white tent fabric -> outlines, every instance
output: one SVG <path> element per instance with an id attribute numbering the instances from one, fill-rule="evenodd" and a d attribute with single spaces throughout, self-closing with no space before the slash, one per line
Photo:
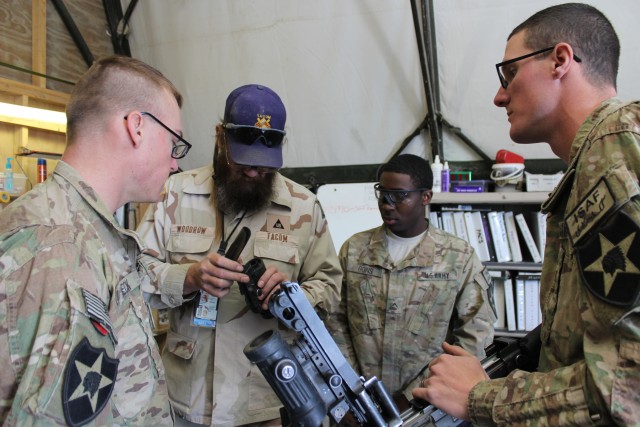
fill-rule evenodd
<path id="1" fill-rule="evenodd" d="M 427 109 L 410 1 L 383 0 L 155 0 L 138 3 L 131 18 L 129 39 L 133 56 L 152 64 L 168 76 L 184 94 L 183 118 L 185 138 L 194 144 L 194 149 L 179 165 L 184 169 L 205 165 L 212 159 L 214 126 L 222 118 L 226 95 L 236 87 L 248 83 L 259 83 L 271 87 L 282 97 L 288 112 L 287 127 L 288 137 L 284 161 L 286 167 L 308 167 L 382 163 L 399 148 L 401 143 L 424 119 Z M 509 140 L 506 114 L 491 103 L 499 85 L 494 65 L 502 60 L 507 36 L 514 27 L 536 11 L 560 1 L 540 0 L 436 0 L 434 4 L 437 54 L 442 116 L 457 127 L 490 157 L 503 147 L 531 159 L 556 158 L 545 144 L 517 145 Z M 635 54 L 639 33 L 635 16 L 640 16 L 640 3 L 636 0 L 593 0 L 588 2 L 603 11 L 613 23 L 621 40 L 622 50 L 618 87 L 621 99 L 640 98 L 640 55 Z M 454 135 L 445 129 L 443 157 L 450 161 L 479 160 L 478 156 Z M 422 132 L 404 151 L 427 156 L 431 154 L 428 132 Z"/>

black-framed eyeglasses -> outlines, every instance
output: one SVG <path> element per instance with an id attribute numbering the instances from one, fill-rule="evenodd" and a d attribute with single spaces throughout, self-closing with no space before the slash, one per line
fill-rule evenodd
<path id="1" fill-rule="evenodd" d="M 374 184 L 374 192 L 376 197 L 379 202 L 385 203 L 393 205 L 399 204 L 403 202 L 408 199 L 411 193 L 418 192 L 423 192 L 429 189 L 414 189 L 410 190 L 400 189 L 386 189 L 380 186 L 380 184 Z"/>
<path id="2" fill-rule="evenodd" d="M 151 118 L 158 124 L 174 136 L 180 142 L 172 141 L 173 145 L 171 156 L 175 159 L 180 159 L 186 156 L 186 155 L 193 146 L 188 142 L 179 134 L 170 128 L 166 125 L 160 120 L 152 114 L 148 112 L 141 112 L 140 114 L 147 116 Z M 123 118 L 127 121 L 127 115 Z"/>
<path id="3" fill-rule="evenodd" d="M 234 141 L 242 143 L 247 145 L 251 145 L 259 140 L 268 147 L 276 147 L 281 145 L 285 139 L 286 133 L 285 131 L 281 130 L 242 125 L 238 125 L 231 123 L 223 123 L 222 127 L 233 136 Z"/>
<path id="4" fill-rule="evenodd" d="M 504 66 L 509 65 L 527 58 L 531 57 L 553 50 L 556 45 L 543 49 L 524 55 L 499 63 L 495 65 L 500 81 L 502 87 L 506 89 L 510 81 L 515 77 L 515 73 L 514 73 L 508 68 L 505 69 Z M 581 58 L 574 54 L 573 57 L 576 62 L 582 62 Z"/>

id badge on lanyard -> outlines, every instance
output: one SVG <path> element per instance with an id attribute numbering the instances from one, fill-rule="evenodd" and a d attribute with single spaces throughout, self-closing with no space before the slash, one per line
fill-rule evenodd
<path id="1" fill-rule="evenodd" d="M 192 317 L 192 325 L 195 326 L 209 328 L 215 328 L 218 314 L 218 298 L 200 289 L 197 299 Z"/>

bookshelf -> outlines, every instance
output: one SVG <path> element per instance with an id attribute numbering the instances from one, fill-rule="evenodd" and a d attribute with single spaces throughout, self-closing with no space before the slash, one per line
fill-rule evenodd
<path id="1" fill-rule="evenodd" d="M 499 262 L 495 260 L 482 260 L 493 278 L 495 290 L 497 281 L 502 281 L 502 292 L 494 294 L 497 309 L 502 312 L 504 326 L 496 326 L 495 335 L 499 336 L 520 337 L 525 335 L 532 327 L 523 329 L 519 322 L 524 316 L 524 311 L 520 311 L 520 319 L 518 310 L 523 310 L 528 308 L 529 312 L 539 306 L 539 301 L 518 301 L 516 283 L 517 279 L 539 275 L 542 269 L 542 263 L 533 261 L 533 256 L 526 246 L 524 235 L 518 230 L 520 244 L 524 260 L 518 262 L 510 261 Z M 520 214 L 527 218 L 526 222 L 532 233 L 535 227 L 533 217 L 548 196 L 548 192 L 496 192 L 474 193 L 450 193 L 434 193 L 429 208 L 431 212 L 436 212 L 440 217 L 442 212 L 459 210 L 466 211 L 503 212 L 509 211 L 515 214 Z M 507 326 L 507 316 L 508 297 L 503 290 L 507 286 L 512 286 L 513 309 L 516 322 L 515 326 Z M 490 235 L 487 240 L 493 240 L 494 236 Z M 489 230 L 485 228 L 485 232 L 492 234 Z M 523 289 L 521 284 L 520 290 L 522 294 Z M 470 242 L 473 247 L 475 242 Z M 526 294 L 531 296 L 531 291 Z M 519 309 L 517 303 L 521 304 Z"/>

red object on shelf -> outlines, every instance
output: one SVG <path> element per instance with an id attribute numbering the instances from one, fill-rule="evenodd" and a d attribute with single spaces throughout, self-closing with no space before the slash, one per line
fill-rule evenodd
<path id="1" fill-rule="evenodd" d="M 517 154 L 507 150 L 501 148 L 496 154 L 496 163 L 524 163 L 524 158 Z"/>

